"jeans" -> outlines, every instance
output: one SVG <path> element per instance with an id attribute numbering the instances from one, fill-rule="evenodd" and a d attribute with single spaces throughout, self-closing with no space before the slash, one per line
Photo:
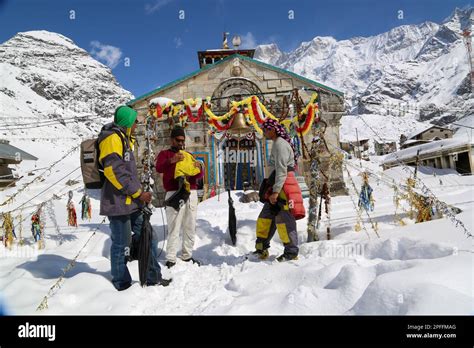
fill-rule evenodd
<path id="1" fill-rule="evenodd" d="M 131 277 L 128 269 L 126 265 L 127 261 L 125 256 L 129 255 L 132 236 L 130 232 L 134 232 L 133 238 L 139 239 L 143 223 L 143 216 L 140 210 L 129 215 L 117 216 L 113 216 L 109 217 L 112 243 L 111 248 L 111 266 L 112 282 L 117 290 L 121 290 L 127 288 L 131 285 Z M 161 280 L 161 269 L 158 260 L 157 240 L 154 234 L 152 238 L 150 258 L 147 279 L 147 285 L 151 285 L 158 284 Z"/>
<path id="2" fill-rule="evenodd" d="M 35 241 L 36 242 L 41 239 L 41 234 L 39 225 L 33 225 L 31 230 Z"/>

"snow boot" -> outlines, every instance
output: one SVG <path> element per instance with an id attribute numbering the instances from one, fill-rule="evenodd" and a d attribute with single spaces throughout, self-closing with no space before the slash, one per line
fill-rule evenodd
<path id="1" fill-rule="evenodd" d="M 172 278 L 168 279 L 163 278 L 157 283 L 148 283 L 145 285 L 150 286 L 161 286 L 166 287 L 172 282 Z"/>
<path id="2" fill-rule="evenodd" d="M 294 255 L 286 254 L 285 253 L 281 255 L 275 259 L 279 262 L 283 262 L 293 260 L 298 260 L 298 256 L 296 255 Z"/>
<path id="3" fill-rule="evenodd" d="M 268 259 L 269 255 L 269 253 L 268 249 L 260 250 L 258 249 L 253 252 L 249 254 L 249 259 L 261 260 L 265 260 Z"/>
<path id="4" fill-rule="evenodd" d="M 175 262 L 167 261 L 165 265 L 168 269 L 169 269 L 174 266 L 175 266 L 176 263 Z"/>
<path id="5" fill-rule="evenodd" d="M 198 264 L 196 265 L 201 266 L 201 262 L 195 259 L 194 260 L 191 256 L 191 258 L 184 260 L 184 259 L 181 261 L 188 262 L 192 261 L 193 264 Z"/>

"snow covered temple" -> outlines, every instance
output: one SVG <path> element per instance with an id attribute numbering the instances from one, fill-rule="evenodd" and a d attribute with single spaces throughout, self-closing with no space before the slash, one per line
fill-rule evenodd
<path id="1" fill-rule="evenodd" d="M 315 134 L 315 127 L 323 128 L 323 136 L 327 146 L 321 146 L 318 152 L 319 166 L 329 184 L 331 195 L 346 194 L 341 164 L 333 164 L 330 152 L 339 147 L 339 132 L 340 120 L 344 112 L 344 94 L 339 91 L 286 70 L 253 59 L 255 49 L 238 49 L 239 39 L 233 38 L 234 49 L 228 48 L 225 34 L 223 48 L 198 52 L 199 69 L 191 73 L 132 100 L 128 104 L 139 112 L 139 120 L 144 120 L 153 115 L 156 121 L 154 126 L 153 149 L 156 153 L 169 146 L 170 128 L 177 124 L 186 126 L 186 150 L 205 163 L 206 173 L 202 184 L 205 198 L 213 189 L 242 189 L 245 181 L 257 190 L 261 180 L 269 175 L 267 164 L 270 155 L 271 145 L 262 135 L 257 122 L 269 115 L 292 124 L 294 119 L 302 123 L 295 134 L 296 143 L 300 156 L 297 175 L 308 183 L 310 165 L 309 154 Z M 138 166 L 143 166 L 142 160 L 145 149 L 145 125 L 136 132 L 139 145 Z M 155 191 L 160 200 L 164 197 L 160 179 L 155 172 Z M 229 160 L 229 156 L 236 151 L 238 160 Z"/>

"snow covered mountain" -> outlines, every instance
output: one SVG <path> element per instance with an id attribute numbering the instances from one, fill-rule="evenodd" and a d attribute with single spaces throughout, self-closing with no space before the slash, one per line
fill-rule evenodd
<path id="1" fill-rule="evenodd" d="M 453 14 L 440 24 L 428 22 L 417 25 L 403 25 L 381 34 L 371 37 L 357 37 L 347 40 L 338 41 L 331 37 L 316 37 L 308 42 L 304 42 L 292 52 L 282 52 L 276 44 L 258 46 L 255 53 L 255 58 L 329 85 L 344 92 L 350 113 L 389 115 L 398 116 L 411 115 L 423 121 L 428 120 L 445 124 L 464 117 L 474 115 L 474 101 L 470 90 L 468 77 L 469 67 L 466 50 L 461 34 L 460 23 L 472 17 L 473 7 L 462 9 L 456 9 Z"/>
<path id="2" fill-rule="evenodd" d="M 0 124 L 0 137 L 11 139 L 26 139 L 34 137 L 38 139 L 77 139 L 95 134 L 111 115 L 117 104 L 130 100 L 134 96 L 121 87 L 108 67 L 92 58 L 87 51 L 75 45 L 73 41 L 59 34 L 46 31 L 30 31 L 19 33 L 4 43 L 0 45 Z"/>

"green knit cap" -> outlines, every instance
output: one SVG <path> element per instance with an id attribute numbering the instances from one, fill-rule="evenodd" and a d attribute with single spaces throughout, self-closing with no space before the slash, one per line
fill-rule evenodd
<path id="1" fill-rule="evenodd" d="M 128 106 L 123 105 L 118 107 L 115 111 L 114 118 L 114 122 L 118 125 L 127 128 L 131 128 L 135 122 L 135 121 L 137 117 L 137 111 Z"/>

